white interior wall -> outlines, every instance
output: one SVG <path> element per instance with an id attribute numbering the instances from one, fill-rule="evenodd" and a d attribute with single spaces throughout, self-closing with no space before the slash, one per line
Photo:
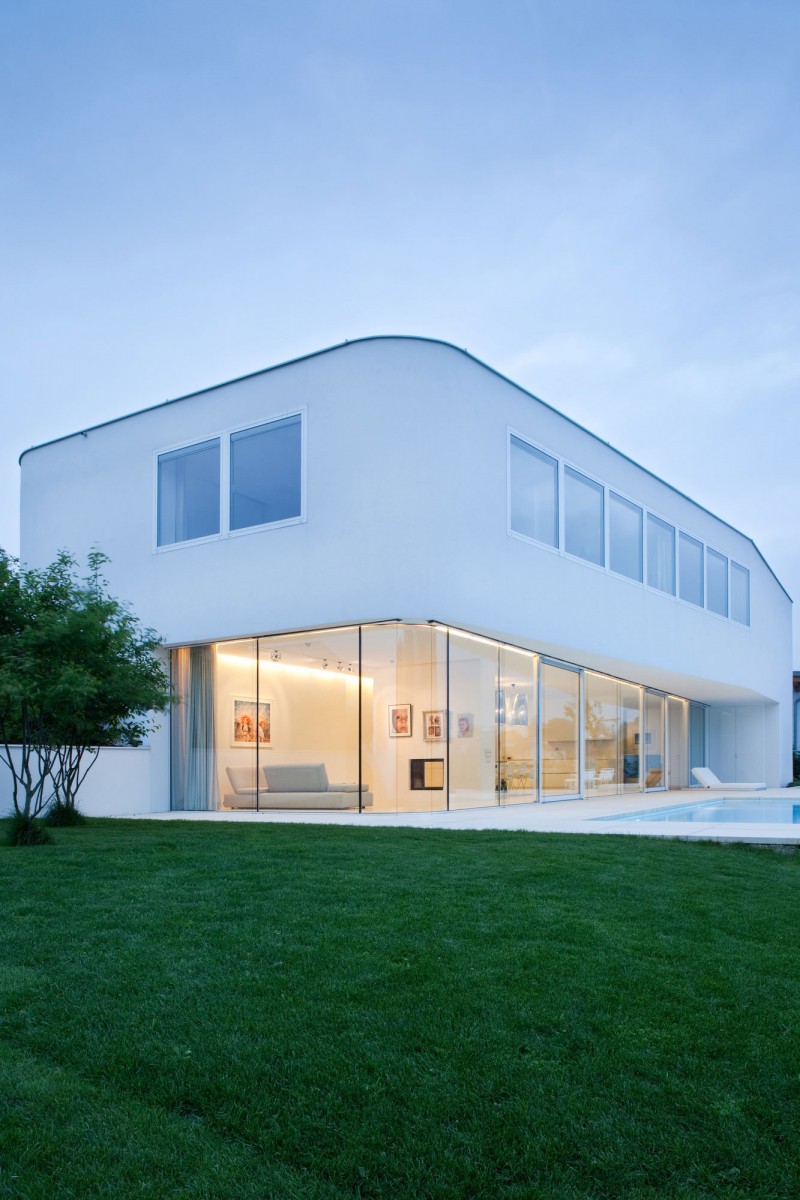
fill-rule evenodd
<path id="1" fill-rule="evenodd" d="M 312 671 L 272 662 L 261 662 L 259 669 L 259 700 L 270 704 L 271 742 L 258 748 L 260 765 L 324 762 L 330 783 L 358 783 L 358 677 L 331 671 Z M 215 716 L 217 735 L 217 765 L 220 799 L 232 790 L 226 774 L 226 767 L 256 766 L 255 746 L 233 745 L 233 698 L 256 700 L 256 673 L 254 656 L 225 655 L 224 650 L 217 653 Z"/>

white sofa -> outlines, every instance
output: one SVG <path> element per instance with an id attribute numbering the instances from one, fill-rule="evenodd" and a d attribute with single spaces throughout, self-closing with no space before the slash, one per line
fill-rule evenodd
<path id="1" fill-rule="evenodd" d="M 226 773 L 234 791 L 224 796 L 223 806 L 230 809 L 293 809 L 304 810 L 327 809 L 358 809 L 358 783 L 342 784 L 329 783 L 325 765 L 321 763 L 309 764 L 281 764 L 262 766 L 260 770 L 260 784 L 254 767 L 226 767 Z M 361 802 L 364 807 L 373 805 L 373 795 L 364 784 L 361 793 Z"/>

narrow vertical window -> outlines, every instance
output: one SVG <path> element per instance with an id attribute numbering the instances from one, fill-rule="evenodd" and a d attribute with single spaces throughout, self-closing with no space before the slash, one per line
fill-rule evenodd
<path id="1" fill-rule="evenodd" d="M 571 554 L 601 566 L 605 564 L 604 543 L 604 490 L 602 486 L 567 466 L 564 473 L 565 549 Z"/>
<path id="2" fill-rule="evenodd" d="M 235 530 L 298 518 L 302 515 L 302 437 L 301 416 L 297 414 L 232 434 L 230 441 L 231 472 L 230 495 L 230 529 Z"/>
<path id="3" fill-rule="evenodd" d="M 707 595 L 707 609 L 724 617 L 728 617 L 728 561 L 726 557 L 709 548 L 706 557 Z"/>
<path id="4" fill-rule="evenodd" d="M 704 561 L 703 544 L 685 533 L 681 532 L 679 536 L 679 593 L 681 599 L 700 607 L 704 606 Z"/>
<path id="5" fill-rule="evenodd" d="M 207 441 L 158 455 L 157 545 L 164 546 L 220 533 L 220 439 L 212 439 Z"/>
<path id="6" fill-rule="evenodd" d="M 648 512 L 647 523 L 648 534 L 647 545 L 647 579 L 648 585 L 675 596 L 675 528 Z"/>
<path id="7" fill-rule="evenodd" d="M 730 567 L 731 575 L 731 616 L 733 620 L 745 625 L 750 625 L 750 574 L 748 570 L 736 562 L 731 561 Z"/>
<path id="8" fill-rule="evenodd" d="M 611 570 L 630 579 L 641 582 L 643 577 L 643 510 L 639 507 L 610 491 L 609 496 L 609 565 Z"/>
<path id="9" fill-rule="evenodd" d="M 512 435 L 510 453 L 510 520 L 511 530 L 555 548 L 559 546 L 558 529 L 558 465 L 555 459 Z"/>

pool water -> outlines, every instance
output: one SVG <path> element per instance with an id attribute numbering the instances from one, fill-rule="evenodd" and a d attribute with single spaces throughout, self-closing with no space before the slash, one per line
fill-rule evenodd
<path id="1" fill-rule="evenodd" d="M 755 823 L 800 824 L 800 801 L 759 799 L 754 797 L 719 797 L 712 800 L 660 809 L 592 818 L 599 821 L 665 822 L 672 821 L 706 823 Z"/>

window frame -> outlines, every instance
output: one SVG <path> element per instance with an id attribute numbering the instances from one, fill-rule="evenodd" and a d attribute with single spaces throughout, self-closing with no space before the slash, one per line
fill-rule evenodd
<path id="1" fill-rule="evenodd" d="M 741 628 L 750 628 L 752 617 L 752 605 L 751 574 L 750 569 L 733 559 L 729 558 L 728 580 L 729 584 L 729 619 L 734 622 Z M 733 577 L 734 569 L 742 572 L 746 576 L 747 584 L 747 620 L 743 621 L 733 614 Z"/>
<path id="2" fill-rule="evenodd" d="M 644 539 L 644 582 L 647 589 L 653 593 L 679 601 L 679 566 L 678 543 L 680 528 L 674 520 L 669 520 L 645 506 Z M 650 573 L 649 553 L 650 549 L 650 527 L 649 523 L 651 519 L 659 525 L 672 531 L 672 541 L 673 591 L 668 591 L 650 583 L 649 577 Z"/>
<path id="3" fill-rule="evenodd" d="M 226 447 L 225 480 L 221 479 L 221 488 L 224 487 L 223 506 L 225 521 L 226 536 L 233 537 L 300 524 L 306 522 L 306 463 L 307 459 L 306 446 L 306 408 L 300 408 L 229 429 L 226 434 Z M 300 515 L 233 529 L 230 524 L 231 514 L 232 467 L 233 436 L 255 430 L 293 417 L 300 417 Z"/>
<path id="4" fill-rule="evenodd" d="M 606 547 L 607 570 L 614 578 L 621 579 L 640 586 L 646 586 L 646 530 L 648 510 L 645 505 L 630 498 L 617 489 L 606 485 L 607 499 L 606 505 L 607 515 Z M 612 505 L 613 501 L 620 501 L 622 505 L 637 510 L 640 515 L 640 534 L 639 543 L 640 565 L 640 573 L 638 577 L 628 575 L 615 569 L 611 564 L 611 517 Z"/>
<path id="5" fill-rule="evenodd" d="M 507 535 L 595 570 L 599 570 L 619 581 L 642 588 L 696 612 L 703 612 L 721 620 L 732 621 L 732 573 L 734 565 L 748 574 L 748 622 L 735 621 L 739 628 L 752 628 L 752 605 L 751 570 L 712 546 L 704 537 L 691 532 L 675 519 L 667 516 L 618 487 L 592 474 L 569 459 L 536 441 L 516 427 L 506 424 L 506 497 Z M 556 464 L 556 488 L 558 545 L 551 545 L 512 528 L 511 461 L 512 437 Z M 566 550 L 566 493 L 565 478 L 567 470 L 602 489 L 604 561 L 601 565 Z M 642 579 L 637 579 L 614 570 L 611 565 L 611 511 L 613 498 L 641 512 L 642 526 L 641 551 L 642 559 Z M 649 527 L 650 517 L 658 524 L 673 531 L 673 568 L 674 592 L 665 591 L 648 581 Z M 699 605 L 681 596 L 681 540 L 685 538 L 701 547 L 703 560 L 703 604 Z M 725 616 L 708 607 L 708 563 L 710 552 L 727 561 L 727 610 Z"/>
<path id="6" fill-rule="evenodd" d="M 680 528 L 678 532 L 676 552 L 676 569 L 677 573 L 676 584 L 677 597 L 683 603 L 696 610 L 704 610 L 706 606 L 706 593 L 707 589 L 706 572 L 706 557 L 707 545 L 700 539 Z M 698 604 L 682 595 L 683 581 L 681 563 L 681 544 L 684 539 L 700 547 L 700 579 L 702 599 Z"/>
<path id="7" fill-rule="evenodd" d="M 218 540 L 223 536 L 224 522 L 224 513 L 222 501 L 222 483 L 224 468 L 223 446 L 225 434 L 221 432 L 215 432 L 203 437 L 194 438 L 172 445 L 161 447 L 154 452 L 153 459 L 152 537 L 154 552 L 159 553 L 169 552 L 178 548 L 203 544 Z M 168 455 L 174 455 L 213 441 L 217 441 L 220 458 L 219 467 L 220 490 L 219 505 L 219 532 L 195 538 L 180 540 L 164 544 L 159 544 L 159 503 L 160 459 Z"/>
<path id="8" fill-rule="evenodd" d="M 559 457 L 509 426 L 507 430 L 506 444 L 507 482 L 506 492 L 507 530 L 508 535 L 556 554 L 562 555 L 564 538 L 563 519 L 563 463 Z M 539 455 L 543 455 L 555 464 L 555 519 L 554 526 L 556 537 L 556 543 L 542 541 L 513 528 L 512 518 L 512 438 L 533 449 Z"/>
<path id="9" fill-rule="evenodd" d="M 609 550 L 608 545 L 608 487 L 602 482 L 564 460 L 561 465 L 560 493 L 563 512 L 561 516 L 562 529 L 562 543 L 565 555 L 570 558 L 602 570 L 608 569 Z M 577 553 L 567 548 L 567 482 L 568 474 L 581 483 L 586 483 L 599 490 L 601 499 L 601 511 L 600 532 L 602 555 L 600 563 Z"/>
<path id="10" fill-rule="evenodd" d="M 706 598 L 705 609 L 710 615 L 722 620 L 730 620 L 730 557 L 706 543 L 705 550 L 705 584 Z M 720 612 L 709 605 L 709 565 L 713 559 L 722 560 L 725 564 L 725 612 Z"/>
<path id="11" fill-rule="evenodd" d="M 152 517 L 152 553 L 157 554 L 167 553 L 186 547 L 282 528 L 307 522 L 307 436 L 308 414 L 307 405 L 294 408 L 223 429 L 210 432 L 205 436 L 189 438 L 173 444 L 161 446 L 153 452 Z M 301 425 L 300 462 L 301 477 L 300 486 L 301 515 L 234 530 L 230 528 L 231 440 L 233 435 L 251 429 L 256 429 L 277 421 L 299 416 Z M 218 533 L 162 545 L 158 545 L 159 460 L 162 456 L 215 440 L 219 442 L 220 464 L 219 480 L 220 494 L 220 529 Z"/>

